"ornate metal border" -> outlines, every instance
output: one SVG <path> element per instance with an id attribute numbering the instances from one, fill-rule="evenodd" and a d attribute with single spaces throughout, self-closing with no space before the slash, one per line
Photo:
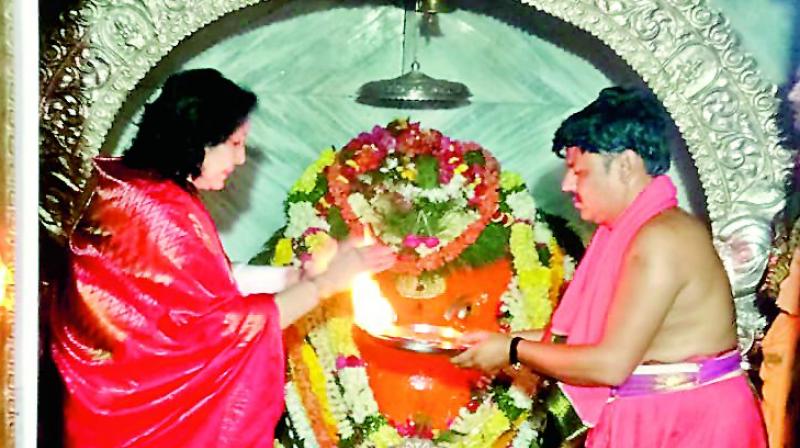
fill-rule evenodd
<path id="1" fill-rule="evenodd" d="M 775 116 L 777 110 L 776 87 L 761 78 L 753 58 L 743 53 L 725 18 L 710 9 L 704 0 L 520 0 L 526 4 L 589 32 L 618 53 L 658 96 L 679 127 L 697 167 L 706 196 L 715 242 L 728 270 L 736 294 L 740 334 L 745 344 L 757 335 L 764 323 L 752 304 L 753 293 L 765 267 L 772 217 L 783 205 L 785 180 L 790 166 L 790 154 L 779 144 L 779 131 Z M 97 153 L 127 95 L 146 74 L 185 37 L 226 14 L 266 0 L 85 0 L 77 10 L 70 12 L 54 42 L 47 47 L 42 64 L 42 137 L 43 149 L 41 221 L 54 236 L 63 236 L 73 223 L 80 202 L 79 193 L 89 174 L 89 159 Z"/>

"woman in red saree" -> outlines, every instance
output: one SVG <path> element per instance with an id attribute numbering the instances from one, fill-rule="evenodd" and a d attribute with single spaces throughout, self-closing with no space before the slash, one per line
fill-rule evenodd
<path id="1" fill-rule="evenodd" d="M 157 100 L 146 106 L 136 138 L 122 158 L 96 158 L 96 184 L 92 199 L 69 243 L 71 277 L 63 303 L 54 311 L 52 354 L 66 387 L 65 420 L 66 445 L 80 447 L 272 447 L 274 427 L 283 409 L 284 357 L 280 331 L 316 306 L 321 298 L 346 287 L 355 274 L 365 271 L 380 271 L 393 265 L 394 257 L 386 247 L 345 247 L 338 251 L 324 271 L 305 276 L 293 271 L 246 271 L 247 281 L 231 269 L 213 222 L 197 195 L 197 190 L 220 190 L 235 167 L 244 163 L 248 118 L 256 103 L 256 97 L 211 69 L 182 72 L 169 78 Z"/>

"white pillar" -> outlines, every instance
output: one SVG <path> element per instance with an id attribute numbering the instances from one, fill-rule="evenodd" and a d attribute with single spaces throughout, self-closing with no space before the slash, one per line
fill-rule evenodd
<path id="1" fill-rule="evenodd" d="M 37 428 L 38 342 L 38 188 L 39 182 L 38 87 L 38 2 L 33 0 L 13 0 L 14 111 L 15 194 L 14 203 L 16 216 L 15 231 L 15 387 L 15 447 L 32 448 L 36 446 Z"/>

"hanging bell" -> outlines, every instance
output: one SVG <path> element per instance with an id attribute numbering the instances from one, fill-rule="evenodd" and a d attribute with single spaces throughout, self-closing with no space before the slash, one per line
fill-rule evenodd
<path id="1" fill-rule="evenodd" d="M 439 37 L 444 36 L 439 25 L 439 21 L 438 14 L 432 13 L 424 13 L 419 24 L 419 31 L 420 35 L 428 40 L 432 37 Z"/>
<path id="2" fill-rule="evenodd" d="M 453 11 L 454 8 L 447 1 L 443 0 L 417 0 L 416 5 L 416 11 L 426 14 L 447 13 Z"/>

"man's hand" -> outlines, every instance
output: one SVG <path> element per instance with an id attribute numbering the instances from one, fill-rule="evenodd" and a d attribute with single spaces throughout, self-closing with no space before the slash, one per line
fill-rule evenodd
<path id="1" fill-rule="evenodd" d="M 511 339 L 508 335 L 499 333 L 477 332 L 475 333 L 467 333 L 462 337 L 461 342 L 472 347 L 455 357 L 451 358 L 451 362 L 460 367 L 465 368 L 474 368 L 482 370 L 489 373 L 494 373 L 509 364 L 509 351 Z"/>

